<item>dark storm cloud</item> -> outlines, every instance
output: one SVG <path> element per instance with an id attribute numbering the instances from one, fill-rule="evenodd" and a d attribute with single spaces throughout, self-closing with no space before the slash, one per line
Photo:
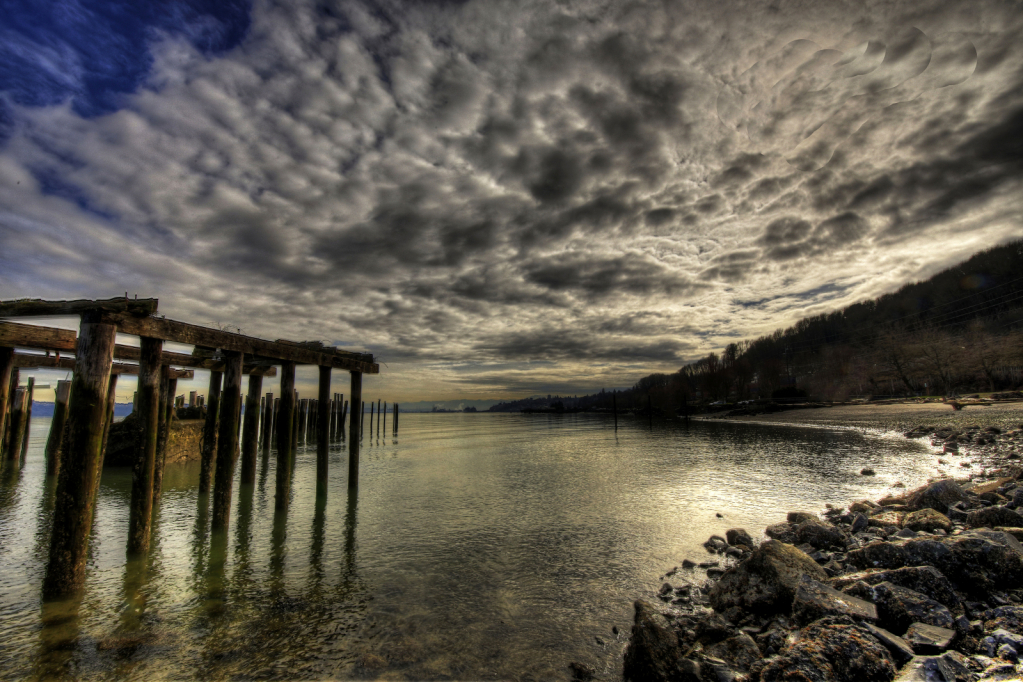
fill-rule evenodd
<path id="1" fill-rule="evenodd" d="M 585 362 L 663 371 L 736 338 L 790 323 L 804 310 L 835 306 L 897 286 L 979 244 L 1020 232 L 1023 53 L 1019 13 L 1000 3 L 887 2 L 871 6 L 825 2 L 767 8 L 736 2 L 665 3 L 600 0 L 572 3 L 429 2 L 257 2 L 232 40 L 206 48 L 176 29 L 145 44 L 152 64 L 134 92 L 106 93 L 104 116 L 73 106 L 2 107 L 6 137 L 0 148 L 0 223 L 4 296 L 108 296 L 110 286 L 158 294 L 171 315 L 213 321 L 235 318 L 257 335 L 318 338 L 323 335 L 368 347 L 397 364 L 429 363 L 440 374 L 473 383 L 457 366 L 553 358 L 564 371 L 586 374 Z M 78 78 L 67 42 L 55 34 L 36 62 L 66 63 L 70 81 Z M 480 372 L 481 381 L 521 388 L 523 366 Z"/>

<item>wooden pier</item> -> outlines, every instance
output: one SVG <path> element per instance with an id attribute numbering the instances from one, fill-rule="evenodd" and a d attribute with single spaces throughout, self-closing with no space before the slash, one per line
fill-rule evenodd
<path id="1" fill-rule="evenodd" d="M 343 437 L 343 426 L 348 404 L 330 391 L 333 369 L 349 371 L 352 406 L 361 404 L 362 375 L 380 373 L 372 355 L 328 347 L 318 342 L 271 341 L 158 317 L 157 300 L 119 298 L 103 300 L 49 301 L 37 300 L 0 301 L 0 318 L 79 316 L 79 332 L 0 320 L 0 434 L 4 435 L 1 461 L 5 469 L 23 464 L 31 390 L 17 387 L 19 368 L 55 368 L 73 371 L 72 382 L 58 382 L 53 425 L 46 447 L 46 472 L 57 479 L 48 563 L 43 584 L 44 602 L 79 595 L 84 584 L 86 560 L 105 443 L 112 420 L 117 377 L 122 374 L 138 375 L 136 406 L 139 428 L 133 467 L 127 551 L 130 557 L 148 552 L 153 509 L 158 502 L 163 472 L 163 445 L 175 403 L 175 387 L 178 379 L 192 379 L 196 368 L 211 370 L 201 453 L 200 494 L 213 492 L 213 530 L 225 531 L 228 526 L 235 466 L 240 444 L 242 486 L 254 482 L 258 447 L 268 453 L 275 436 L 277 451 L 276 508 L 287 509 L 298 432 L 315 434 L 317 450 L 317 492 L 327 491 L 329 442 Z M 294 372 L 299 364 L 319 367 L 318 400 L 302 400 L 303 414 L 298 415 Z M 361 422 L 353 412 L 349 421 L 349 488 L 357 487 Z M 262 378 L 275 376 L 280 366 L 280 398 L 268 393 L 261 403 Z M 245 403 L 245 431 L 239 433 L 242 404 L 241 381 L 244 374 L 250 377 Z M 195 346 L 192 355 L 164 351 L 165 341 Z M 140 337 L 140 347 L 116 345 L 117 333 Z M 198 402 L 193 391 L 188 404 Z"/>

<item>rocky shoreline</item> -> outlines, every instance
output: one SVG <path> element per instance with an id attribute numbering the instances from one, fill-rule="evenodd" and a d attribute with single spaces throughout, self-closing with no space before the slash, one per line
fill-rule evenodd
<path id="1" fill-rule="evenodd" d="M 707 540 L 708 561 L 688 561 L 664 574 L 658 592 L 635 602 L 634 624 L 624 658 L 623 676 L 626 681 L 705 682 L 847 682 L 1023 680 L 1023 484 L 1019 459 L 1023 451 L 1023 425 L 1010 429 L 978 424 L 943 424 L 937 428 L 917 426 L 904 433 L 909 438 L 927 438 L 944 453 L 963 455 L 961 479 L 942 478 L 905 494 L 828 509 L 820 513 L 790 511 L 785 522 L 769 526 L 759 542 L 741 527 Z M 593 672 L 573 663 L 573 677 L 586 680 Z"/>

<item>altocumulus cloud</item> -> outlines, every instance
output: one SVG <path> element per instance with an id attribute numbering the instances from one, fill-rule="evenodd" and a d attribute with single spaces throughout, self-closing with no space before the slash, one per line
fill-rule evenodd
<path id="1" fill-rule="evenodd" d="M 542 365 L 564 387 L 576 377 L 578 390 L 628 384 L 644 371 L 667 371 L 738 336 L 762 333 L 805 314 L 882 292 L 1020 232 L 1023 108 L 1019 11 L 999 2 L 790 3 L 686 2 L 281 2 L 180 3 L 118 20 L 87 3 L 57 4 L 49 24 L 20 11 L 1 36 L 6 65 L 0 72 L 0 288 L 1 296 L 106 296 L 126 290 L 161 297 L 164 313 L 201 322 L 231 322 L 256 335 L 320 339 L 369 348 L 390 364 L 380 383 L 414 400 L 472 389 L 492 394 L 544 388 L 527 368 Z"/>

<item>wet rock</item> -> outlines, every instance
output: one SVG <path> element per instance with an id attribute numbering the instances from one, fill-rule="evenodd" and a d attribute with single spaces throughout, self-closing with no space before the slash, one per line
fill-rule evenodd
<path id="1" fill-rule="evenodd" d="M 857 533 L 868 527 L 868 517 L 860 512 L 853 515 L 850 529 L 852 533 Z"/>
<path id="2" fill-rule="evenodd" d="M 869 568 L 878 568 L 891 569 L 904 567 L 907 562 L 905 553 L 902 546 L 882 541 L 875 541 L 862 548 L 850 551 L 846 555 L 847 561 L 858 568 L 864 569 Z"/>
<path id="3" fill-rule="evenodd" d="M 711 590 L 709 597 L 712 607 L 720 612 L 732 607 L 739 607 L 759 613 L 788 612 L 796 590 L 803 575 L 807 575 L 816 580 L 823 582 L 828 578 L 823 569 L 807 555 L 790 545 L 776 541 L 767 541 L 755 550 L 746 561 L 726 572 Z"/>
<path id="4" fill-rule="evenodd" d="M 904 637 L 916 653 L 926 655 L 939 654 L 947 649 L 955 636 L 955 631 L 953 630 L 923 623 L 914 623 L 909 626 Z"/>
<path id="5" fill-rule="evenodd" d="M 796 524 L 788 523 L 781 523 L 768 526 L 765 530 L 765 534 L 772 539 L 791 544 L 796 542 Z"/>
<path id="6" fill-rule="evenodd" d="M 1003 506 L 997 506 L 997 505 L 974 510 L 968 513 L 966 522 L 971 528 L 1004 526 L 1015 527 L 1023 525 L 1023 516 L 1016 512 Z"/>
<path id="7" fill-rule="evenodd" d="M 762 658 L 761 652 L 755 641 L 747 633 L 742 632 L 703 649 L 707 655 L 724 661 L 733 669 L 742 672 L 747 672 L 754 663 Z"/>
<path id="8" fill-rule="evenodd" d="M 593 679 L 596 673 L 595 669 L 585 664 L 576 662 L 571 662 L 568 666 L 571 672 L 571 679 L 580 682 L 587 682 Z"/>
<path id="9" fill-rule="evenodd" d="M 751 678 L 765 682 L 800 681 L 813 682 L 890 682 L 895 675 L 895 668 L 888 650 L 870 634 L 864 626 L 854 624 L 851 619 L 842 617 L 829 617 L 814 622 L 801 631 L 799 639 L 778 656 L 758 662 L 751 668 Z"/>
<path id="10" fill-rule="evenodd" d="M 635 612 L 631 638 L 624 655 L 623 670 L 624 679 L 639 682 L 673 682 L 680 677 L 682 654 L 677 636 L 665 618 L 650 604 L 637 599 L 634 606 Z"/>
<path id="11" fill-rule="evenodd" d="M 941 513 L 931 508 L 927 508 L 907 514 L 903 520 L 903 527 L 915 531 L 933 532 L 939 529 L 949 533 L 952 529 L 952 524 L 948 517 Z"/>
<path id="12" fill-rule="evenodd" d="M 787 522 L 793 524 L 799 524 L 809 520 L 820 520 L 817 514 L 804 511 L 790 511 L 787 515 Z"/>
<path id="13" fill-rule="evenodd" d="M 827 616 L 849 616 L 855 620 L 876 621 L 878 617 L 878 611 L 872 603 L 838 591 L 804 574 L 796 590 L 792 606 L 792 616 L 799 625 L 805 625 Z"/>
<path id="14" fill-rule="evenodd" d="M 729 545 L 735 546 L 738 545 L 743 545 L 752 548 L 755 546 L 755 542 L 745 529 L 739 528 L 734 528 L 726 531 L 725 537 Z"/>
<path id="15" fill-rule="evenodd" d="M 724 552 L 728 546 L 728 542 L 723 538 L 717 535 L 713 535 L 702 545 L 709 551 L 720 553 Z"/>
<path id="16" fill-rule="evenodd" d="M 1009 631 L 1002 628 L 995 630 L 981 640 L 981 646 L 989 656 L 996 656 L 1010 660 L 1016 661 L 1020 655 L 1023 655 L 1023 636 Z M 1003 654 L 1002 647 L 1007 647 L 1012 650 L 1012 657 L 1006 658 Z"/>
<path id="17" fill-rule="evenodd" d="M 894 511 L 886 511 L 873 515 L 868 520 L 868 526 L 884 528 L 893 526 L 897 529 L 902 527 L 905 514 Z"/>
<path id="18" fill-rule="evenodd" d="M 908 643 L 901 637 L 889 631 L 870 623 L 864 624 L 868 630 L 880 643 L 886 647 L 894 660 L 896 666 L 900 667 L 908 662 L 916 655 Z"/>
<path id="19" fill-rule="evenodd" d="M 876 474 L 875 470 L 871 468 L 868 467 L 866 468 L 861 469 L 861 475 L 868 476 L 875 476 Z"/>
<path id="20" fill-rule="evenodd" d="M 906 498 L 906 504 L 915 509 L 931 508 L 946 514 L 949 507 L 957 502 L 964 502 L 969 500 L 968 494 L 954 481 L 950 479 L 945 479 L 929 484 L 909 493 Z"/>
<path id="21" fill-rule="evenodd" d="M 887 582 L 883 582 L 873 587 L 874 603 L 877 608 L 879 625 L 901 636 L 914 621 L 951 630 L 954 626 L 955 619 L 952 613 L 940 603 L 918 592 Z"/>
<path id="22" fill-rule="evenodd" d="M 681 566 L 685 569 L 691 569 L 697 566 L 696 562 L 689 559 L 684 559 Z"/>
<path id="23" fill-rule="evenodd" d="M 833 546 L 840 546 L 844 547 L 849 539 L 841 529 L 826 523 L 814 519 L 801 522 L 796 529 L 796 537 L 798 542 L 808 544 L 817 549 L 823 549 Z"/>
<path id="24" fill-rule="evenodd" d="M 1010 606 L 1001 606 L 985 611 L 981 614 L 981 618 L 984 628 L 989 631 L 1000 629 L 1004 629 L 1019 634 L 1023 634 L 1023 606 L 1014 605 Z"/>
<path id="25" fill-rule="evenodd" d="M 832 586 L 841 591 L 859 581 L 871 586 L 887 582 L 921 593 L 947 607 L 952 613 L 959 614 L 963 612 L 962 603 L 951 582 L 933 566 L 915 566 L 889 570 L 874 569 L 842 575 L 829 581 Z"/>
<path id="26" fill-rule="evenodd" d="M 694 632 L 695 639 L 706 646 L 726 639 L 734 634 L 734 627 L 718 613 L 713 613 L 702 619 L 695 625 Z"/>
<path id="27" fill-rule="evenodd" d="M 961 534 L 944 537 L 918 538 L 906 541 L 901 548 L 907 564 L 920 566 L 927 565 L 934 566 L 960 590 L 969 594 L 983 596 L 995 589 L 1014 588 L 1023 582 L 1023 548 L 1017 540 L 1007 534 L 989 530 L 973 530 Z"/>

